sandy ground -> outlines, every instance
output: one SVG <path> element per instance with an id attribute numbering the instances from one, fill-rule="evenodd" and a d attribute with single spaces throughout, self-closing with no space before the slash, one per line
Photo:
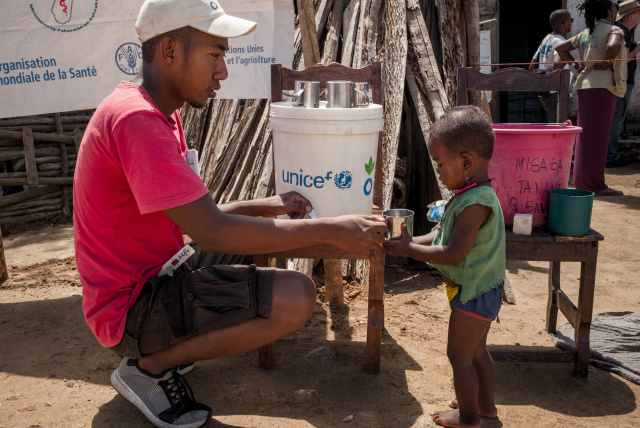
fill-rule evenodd
<path id="1" fill-rule="evenodd" d="M 276 342 L 277 368 L 268 372 L 257 367 L 257 352 L 200 363 L 187 377 L 197 399 L 214 408 L 210 426 L 247 427 L 432 427 L 428 413 L 445 407 L 448 400 L 454 397 L 450 369 L 445 353 L 449 311 L 441 279 L 425 270 L 407 268 L 405 259 L 388 259 L 385 282 L 385 331 L 383 338 L 381 373 L 374 376 L 363 371 L 366 324 L 367 290 L 355 284 L 345 286 L 345 305 L 331 307 L 319 298 L 313 318 L 298 332 Z M 109 378 L 120 359 L 97 343 L 83 320 L 81 308 L 81 290 L 73 256 L 71 225 L 61 225 L 5 237 L 4 245 L 10 278 L 0 289 L 0 427 L 151 427 L 147 420 L 111 387 Z M 498 420 L 483 419 L 483 427 L 613 427 L 640 426 L 640 387 L 611 373 L 590 367 L 588 379 L 573 378 L 571 364 L 496 363 L 496 401 L 500 414 Z M 640 178 L 640 163 L 609 171 L 608 184 L 627 193 L 622 197 L 595 200 L 592 226 L 606 237 L 600 246 L 594 314 L 610 311 L 640 311 L 640 283 L 638 271 L 640 188 L 633 187 Z M 553 347 L 552 337 L 545 333 L 548 263 L 509 262 L 508 273 L 517 302 L 502 308 L 500 324 L 493 324 L 488 340 L 492 345 Z M 572 299 L 577 300 L 578 263 L 565 263 L 562 269 L 563 288 Z M 559 325 L 567 321 L 560 314 Z"/>

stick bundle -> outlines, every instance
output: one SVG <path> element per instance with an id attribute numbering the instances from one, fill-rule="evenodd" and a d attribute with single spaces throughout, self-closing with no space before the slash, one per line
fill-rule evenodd
<path id="1" fill-rule="evenodd" d="M 62 214 L 70 215 L 72 207 L 72 186 L 78 150 L 83 132 L 92 116 L 92 111 L 44 115 L 4 119 L 0 119 L 0 185 L 2 192 L 0 199 L 0 226 L 15 223 L 37 221 Z"/>

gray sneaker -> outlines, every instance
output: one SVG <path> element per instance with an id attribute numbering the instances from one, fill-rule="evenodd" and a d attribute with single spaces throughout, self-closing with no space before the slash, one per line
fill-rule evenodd
<path id="1" fill-rule="evenodd" d="M 194 364 L 192 361 L 191 363 L 183 364 L 177 367 L 176 366 L 176 370 L 180 375 L 184 375 L 190 372 L 194 369 Z"/>
<path id="2" fill-rule="evenodd" d="M 211 418 L 212 410 L 208 406 L 196 402 L 193 398 L 192 392 L 185 380 L 176 370 L 171 370 L 160 376 L 152 376 L 142 371 L 135 360 L 124 358 L 119 367 L 111 374 L 111 383 L 118 392 L 133 404 L 155 425 L 162 428 L 194 428 L 202 426 Z"/>

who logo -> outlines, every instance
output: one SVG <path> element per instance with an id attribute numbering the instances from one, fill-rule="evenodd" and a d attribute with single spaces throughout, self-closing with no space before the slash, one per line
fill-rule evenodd
<path id="1" fill-rule="evenodd" d="M 45 27 L 53 31 L 66 33 L 77 31 L 85 27 L 94 19 L 98 6 L 98 0 L 33 0 L 29 7 L 33 15 L 38 22 Z"/>
<path id="2" fill-rule="evenodd" d="M 142 47 L 135 43 L 125 43 L 116 49 L 115 57 L 115 61 L 119 69 L 124 73 L 130 75 L 135 75 L 140 71 L 142 63 Z"/>

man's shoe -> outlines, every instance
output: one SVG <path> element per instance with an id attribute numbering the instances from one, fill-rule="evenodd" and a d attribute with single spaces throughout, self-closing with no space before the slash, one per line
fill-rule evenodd
<path id="1" fill-rule="evenodd" d="M 155 426 L 163 428 L 194 428 L 202 426 L 211 418 L 212 410 L 208 406 L 196 402 L 193 398 L 192 392 L 185 380 L 175 369 L 158 376 L 150 375 L 139 368 L 136 360 L 124 358 L 119 367 L 111 374 L 111 383 L 116 390 L 139 409 Z"/>
<path id="2" fill-rule="evenodd" d="M 176 370 L 180 375 L 184 375 L 190 372 L 194 369 L 194 364 L 193 362 L 191 363 L 183 364 L 177 367 Z"/>
<path id="3" fill-rule="evenodd" d="M 630 158 L 626 158 L 620 157 L 614 161 L 610 161 L 606 162 L 605 166 L 606 168 L 610 168 L 623 167 L 631 164 L 634 160 Z"/>

